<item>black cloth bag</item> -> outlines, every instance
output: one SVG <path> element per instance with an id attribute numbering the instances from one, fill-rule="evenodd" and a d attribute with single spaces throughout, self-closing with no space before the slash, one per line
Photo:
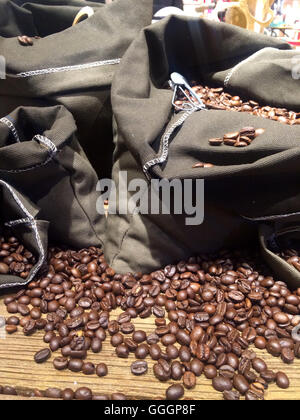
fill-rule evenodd
<path id="1" fill-rule="evenodd" d="M 0 54 L 6 59 L 6 80 L 0 80 L 0 117 L 5 116 L 19 106 L 50 106 L 62 103 L 73 115 L 77 123 L 79 140 L 93 166 L 101 177 L 110 175 L 112 163 L 112 115 L 110 99 L 110 91 L 113 75 L 125 51 L 141 29 L 151 23 L 153 0 L 117 0 L 108 5 L 78 0 L 43 0 L 26 2 L 2 0 L 0 7 Z M 78 12 L 85 6 L 91 6 L 96 14 L 74 26 L 71 26 Z M 35 39 L 32 46 L 21 45 L 17 40 L 18 35 L 38 36 L 42 39 Z"/>
<path id="2" fill-rule="evenodd" d="M 300 225 L 300 195 L 299 191 L 300 169 L 300 125 L 291 126 L 250 114 L 223 110 L 213 110 L 175 113 L 172 103 L 173 92 L 169 89 L 168 82 L 173 72 L 181 73 L 189 82 L 194 81 L 213 86 L 225 86 L 226 90 L 247 100 L 255 100 L 262 104 L 280 107 L 299 112 L 300 108 L 299 80 L 292 77 L 294 58 L 300 56 L 286 43 L 266 36 L 258 35 L 234 26 L 207 21 L 202 19 L 173 16 L 143 30 L 128 50 L 114 80 L 112 94 L 113 111 L 116 123 L 114 178 L 118 189 L 119 171 L 128 171 L 128 182 L 136 178 L 148 180 L 148 188 L 144 193 L 149 194 L 149 180 L 205 179 L 205 210 L 204 223 L 198 226 L 186 226 L 186 215 L 147 214 L 109 215 L 106 234 L 105 253 L 108 262 L 115 269 L 122 272 L 135 271 L 150 272 L 169 263 L 173 263 L 196 253 L 213 252 L 225 247 L 249 246 L 258 242 L 259 229 L 268 225 L 273 233 L 292 222 Z M 226 133 L 239 130 L 247 126 L 266 129 L 264 133 L 247 148 L 239 149 L 225 146 L 213 147 L 209 145 L 209 139 L 222 136 Z M 214 164 L 212 168 L 192 168 L 199 161 Z M 264 237 L 264 244 L 270 243 L 271 235 Z M 135 192 L 128 192 L 128 199 L 132 198 Z M 259 235 L 268 235 L 262 231 Z M 172 134 L 168 135 L 170 126 Z"/>
<path id="3" fill-rule="evenodd" d="M 37 258 L 37 263 L 26 280 L 13 276 L 0 275 L 0 287 L 24 284 L 32 280 L 41 268 L 47 257 L 47 246 L 48 242 L 68 245 L 75 248 L 83 248 L 95 245 L 103 245 L 102 240 L 100 222 L 101 217 L 96 210 L 96 187 L 98 180 L 96 173 L 90 164 L 77 139 L 75 122 L 70 112 L 60 105 L 48 108 L 19 108 L 8 116 L 0 120 L 0 229 L 9 228 Z"/>

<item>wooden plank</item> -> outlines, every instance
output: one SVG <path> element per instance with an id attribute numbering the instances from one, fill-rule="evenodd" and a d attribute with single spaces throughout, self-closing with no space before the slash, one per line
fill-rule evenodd
<path id="1" fill-rule="evenodd" d="M 61 372 L 55 370 L 51 362 L 58 353 L 54 353 L 49 361 L 42 365 L 37 365 L 32 358 L 38 350 L 47 347 L 42 341 L 43 333 L 39 332 L 31 337 L 25 337 L 20 330 L 17 334 L 0 339 L 0 384 L 19 387 L 44 390 L 51 387 L 76 389 L 83 386 L 90 387 L 94 393 L 103 393 L 108 394 L 119 392 L 126 394 L 131 399 L 153 399 L 164 398 L 166 389 L 175 381 L 161 383 L 154 377 L 152 369 L 154 362 L 148 356 L 149 372 L 141 377 L 134 377 L 130 371 L 131 364 L 135 359 L 133 355 L 126 359 L 119 359 L 115 354 L 114 348 L 110 344 L 110 338 L 106 339 L 101 354 L 89 354 L 88 360 L 96 364 L 104 362 L 108 365 L 109 373 L 107 377 L 99 378 L 95 375 L 87 376 L 67 371 Z M 268 363 L 269 369 L 286 371 L 292 384 L 288 390 L 281 390 L 272 384 L 266 394 L 266 400 L 295 400 L 300 399 L 300 360 L 296 360 L 293 365 L 286 365 L 278 358 L 274 358 L 263 351 L 256 351 Z M 186 390 L 184 398 L 198 400 L 222 399 L 222 395 L 212 389 L 211 382 L 203 376 L 197 380 L 197 387 L 193 390 Z M 154 318 L 147 319 L 137 319 L 133 321 L 137 329 L 143 329 L 149 333 L 155 330 Z M 0 298 L 0 316 L 7 316 L 2 296 Z M 115 310 L 111 319 L 115 318 L 119 312 Z"/>

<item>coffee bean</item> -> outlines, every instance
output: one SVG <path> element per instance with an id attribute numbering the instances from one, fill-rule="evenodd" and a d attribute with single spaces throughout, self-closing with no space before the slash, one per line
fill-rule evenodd
<path id="1" fill-rule="evenodd" d="M 204 374 L 207 379 L 212 379 L 216 377 L 217 375 L 217 370 L 215 366 L 211 365 L 206 365 L 204 368 Z"/>
<path id="2" fill-rule="evenodd" d="M 275 338 L 273 338 L 269 340 L 266 347 L 269 353 L 273 356 L 278 357 L 281 353 L 281 346 L 279 340 Z"/>
<path id="3" fill-rule="evenodd" d="M 106 364 L 102 363 L 101 363 L 99 364 L 98 364 L 96 368 L 96 372 L 97 376 L 102 377 L 107 376 L 108 373 L 108 369 Z"/>
<path id="4" fill-rule="evenodd" d="M 255 371 L 259 373 L 263 372 L 267 370 L 267 366 L 265 362 L 261 359 L 260 358 L 256 358 L 252 360 L 252 366 Z"/>
<path id="5" fill-rule="evenodd" d="M 212 382 L 214 389 L 220 392 L 229 391 L 232 389 L 232 382 L 229 378 L 222 376 L 218 376 L 212 379 L 214 380 Z"/>
<path id="6" fill-rule="evenodd" d="M 25 46 L 32 46 L 33 44 L 33 39 L 30 37 L 23 35 L 18 37 L 18 42 L 19 40 L 20 45 Z"/>
<path id="7" fill-rule="evenodd" d="M 276 379 L 276 375 L 273 371 L 269 370 L 264 370 L 266 371 L 261 372 L 261 374 L 260 374 L 263 380 L 264 379 L 267 383 L 271 383 L 275 381 Z"/>
<path id="8" fill-rule="evenodd" d="M 182 385 L 177 384 L 169 387 L 166 392 L 166 399 L 169 400 L 178 400 L 183 397 L 184 393 L 184 389 L 182 386 Z"/>
<path id="9" fill-rule="evenodd" d="M 75 396 L 76 400 L 92 400 L 93 395 L 91 390 L 89 388 L 83 387 L 81 388 L 80 388 L 75 392 Z"/>
<path id="10" fill-rule="evenodd" d="M 133 362 L 131 366 L 131 371 L 133 375 L 139 376 L 144 374 L 147 373 L 148 369 L 148 365 L 147 362 L 143 361 L 135 361 L 137 362 Z"/>
<path id="11" fill-rule="evenodd" d="M 180 362 L 176 361 L 174 361 L 171 366 L 171 376 L 173 380 L 180 380 L 182 377 L 184 372 L 183 371 L 183 367 Z"/>
<path id="12" fill-rule="evenodd" d="M 135 357 L 138 359 L 144 359 L 148 356 L 149 352 L 149 346 L 146 344 L 143 344 L 139 345 L 135 352 Z"/>
<path id="13" fill-rule="evenodd" d="M 16 333 L 18 331 L 18 327 L 15 325 L 7 325 L 5 328 L 6 333 L 10 335 Z"/>
<path id="14" fill-rule="evenodd" d="M 0 263 L 0 274 L 4 275 L 8 274 L 10 270 L 8 265 L 4 263 Z"/>
<path id="15" fill-rule="evenodd" d="M 188 371 L 184 373 L 183 378 L 183 384 L 186 389 L 193 389 L 196 385 L 196 376 L 193 372 L 189 371 Z"/>
<path id="16" fill-rule="evenodd" d="M 68 389 L 63 390 L 61 394 L 61 398 L 64 400 L 69 401 L 73 400 L 75 396 L 75 394 L 72 389 L 66 388 Z"/>
<path id="17" fill-rule="evenodd" d="M 254 342 L 255 347 L 259 349 L 265 349 L 267 344 L 267 342 L 264 337 L 257 337 Z"/>
<path id="18" fill-rule="evenodd" d="M 45 395 L 47 398 L 54 399 L 61 399 L 62 393 L 60 389 L 54 388 L 49 388 L 45 391 Z"/>
<path id="19" fill-rule="evenodd" d="M 281 352 L 281 357 L 283 362 L 287 364 L 292 364 L 295 358 L 295 354 L 293 349 L 286 347 L 284 347 Z"/>
<path id="20" fill-rule="evenodd" d="M 224 391 L 223 394 L 224 400 L 233 401 L 235 401 L 240 400 L 240 396 L 239 392 L 233 390 L 231 391 Z"/>
<path id="21" fill-rule="evenodd" d="M 71 359 L 69 362 L 68 368 L 73 372 L 80 372 L 82 370 L 83 366 L 83 361 L 80 359 Z"/>
<path id="22" fill-rule="evenodd" d="M 46 362 L 51 356 L 51 351 L 48 349 L 44 349 L 37 352 L 34 357 L 35 362 L 39 364 Z"/>
<path id="23" fill-rule="evenodd" d="M 286 374 L 282 372 L 278 372 L 276 376 L 276 383 L 279 388 L 285 389 L 289 388 L 290 384 L 289 380 Z"/>
<path id="24" fill-rule="evenodd" d="M 145 340 L 146 342 L 147 337 L 146 333 L 144 331 L 138 330 L 139 331 L 135 331 L 132 336 L 133 340 L 138 344 L 140 344 L 144 342 Z"/>
<path id="25" fill-rule="evenodd" d="M 209 140 L 209 144 L 212 146 L 219 146 L 223 144 L 223 138 L 213 138 Z"/>
<path id="26" fill-rule="evenodd" d="M 243 396 L 249 389 L 249 384 L 245 377 L 239 374 L 237 375 L 235 375 L 233 379 L 233 385 Z"/>
<path id="27" fill-rule="evenodd" d="M 69 360 L 66 358 L 62 357 L 58 357 L 53 360 L 53 365 L 56 370 L 63 370 L 67 369 L 69 364 Z"/>

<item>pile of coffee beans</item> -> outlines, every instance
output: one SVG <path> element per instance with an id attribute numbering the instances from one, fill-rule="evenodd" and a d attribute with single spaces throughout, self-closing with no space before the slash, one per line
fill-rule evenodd
<path id="1" fill-rule="evenodd" d="M 297 249 L 288 249 L 283 251 L 279 252 L 281 253 L 276 254 L 288 262 L 287 263 L 294 267 L 294 268 L 300 272 L 300 251 Z"/>
<path id="2" fill-rule="evenodd" d="M 259 400 L 264 398 L 265 392 L 272 383 L 285 390 L 289 385 L 289 380 L 283 372 L 274 372 L 249 348 L 252 344 L 259 349 L 265 349 L 275 357 L 280 357 L 286 363 L 292 363 L 295 357 L 300 358 L 300 345 L 293 333 L 295 327 L 300 324 L 300 289 L 290 293 L 285 283 L 277 282 L 269 275 L 256 253 L 223 251 L 217 255 L 203 255 L 171 265 L 147 275 L 129 273 L 124 275 L 118 274 L 106 264 L 101 248 L 92 247 L 78 251 L 49 248 L 49 272 L 5 300 L 7 311 L 11 314 L 7 321 L 8 332 L 15 333 L 20 326 L 27 337 L 39 330 L 44 330 L 44 341 L 48 346 L 37 353 L 34 358 L 37 363 L 45 363 L 53 353 L 60 352 L 53 360 L 53 368 L 91 375 L 105 376 L 109 373 L 106 364 L 95 365 L 86 359 L 102 351 L 102 344 L 108 336 L 118 358 L 127 358 L 131 352 L 137 360 L 131 365 L 132 375 L 145 375 L 149 369 L 146 357 L 154 359 L 153 373 L 159 381 L 181 381 L 166 390 L 166 397 L 171 400 L 183 397 L 185 389 L 193 389 L 202 374 L 211 381 L 215 390 L 222 392 L 225 399 L 237 400 L 243 396 L 248 400 Z M 135 329 L 134 318 L 146 318 L 155 316 L 153 331 L 149 335 L 144 331 Z M 116 320 L 110 318 L 116 308 L 121 308 L 122 312 Z"/>
<path id="3" fill-rule="evenodd" d="M 6 274 L 15 275 L 23 279 L 27 278 L 31 270 L 36 263 L 36 259 L 31 252 L 25 249 L 25 247 L 14 237 L 10 237 L 6 240 L 3 236 L 0 236 L 0 274 L 4 275 Z"/>
<path id="4" fill-rule="evenodd" d="M 213 138 L 208 141 L 211 146 L 219 146 L 223 145 L 230 146 L 238 148 L 250 146 L 254 139 L 255 139 L 260 135 L 264 133 L 265 129 L 256 129 L 253 127 L 245 127 L 238 131 L 225 134 L 222 138 Z"/>
<path id="5" fill-rule="evenodd" d="M 14 387 L 8 386 L 0 386 L 0 395 L 16 396 L 30 398 L 47 398 L 51 399 L 74 400 L 114 400 L 125 400 L 127 399 L 125 395 L 121 393 L 115 393 L 111 395 L 105 394 L 93 394 L 92 390 L 86 387 L 81 387 L 74 391 L 69 388 L 62 390 L 55 388 L 49 388 L 44 391 L 36 390 L 18 389 Z"/>
<path id="6" fill-rule="evenodd" d="M 251 100 L 245 100 L 245 101 L 238 96 L 234 96 L 224 91 L 223 87 L 212 88 L 198 84 L 195 82 L 192 83 L 192 88 L 199 96 L 208 109 L 219 110 L 223 110 L 249 113 L 253 115 L 291 125 L 300 125 L 300 112 L 290 111 L 284 108 L 279 108 L 268 106 L 261 106 L 258 102 Z M 189 100 L 184 97 L 178 99 L 175 103 L 176 106 L 180 107 Z M 186 90 L 186 94 L 192 102 L 196 100 Z"/>

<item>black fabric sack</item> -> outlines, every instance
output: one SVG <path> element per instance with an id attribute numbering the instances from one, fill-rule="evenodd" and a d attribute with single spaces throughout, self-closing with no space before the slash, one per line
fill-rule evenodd
<path id="1" fill-rule="evenodd" d="M 4 23 L 0 28 L 0 54 L 6 58 L 6 80 L 0 80 L 0 117 L 5 116 L 19 106 L 50 106 L 62 103 L 73 115 L 77 123 L 79 140 L 99 176 L 110 176 L 112 162 L 112 115 L 110 99 L 110 90 L 113 75 L 125 51 L 141 29 L 151 23 L 153 0 L 117 0 L 108 5 L 76 0 L 45 0 L 24 2 L 6 1 L 0 5 L 0 18 Z M 86 6 L 91 6 L 96 14 L 72 27 L 72 23 L 79 11 Z M 25 35 L 40 36 L 32 46 L 23 46 L 18 42 L 17 35 Z"/>
<path id="2" fill-rule="evenodd" d="M 6 276 L 0 275 L 0 287 L 24 284 L 32 280 L 41 267 L 47 256 L 47 248 L 48 240 L 56 244 L 64 244 L 76 248 L 85 248 L 93 245 L 102 246 L 100 223 L 100 216 L 96 210 L 96 185 L 98 181 L 96 173 L 90 164 L 77 139 L 75 122 L 71 114 L 62 106 L 35 108 L 19 108 L 8 116 L 0 120 L 0 228 L 9 227 L 13 232 L 37 258 L 37 263 L 27 279 L 22 280 L 13 276 Z"/>
<path id="3" fill-rule="evenodd" d="M 299 191 L 300 169 L 300 125 L 289 126 L 246 113 L 219 110 L 195 111 L 186 116 L 184 111 L 175 114 L 172 104 L 173 91 L 167 86 L 172 72 L 179 72 L 189 81 L 195 81 L 212 86 L 225 86 L 226 90 L 247 100 L 255 100 L 264 105 L 283 107 L 296 112 L 300 112 L 300 98 L 299 81 L 292 77 L 294 59 L 297 53 L 286 43 L 232 26 L 199 19 L 173 16 L 143 30 L 128 50 L 117 73 L 113 84 L 112 97 L 113 108 L 116 124 L 114 179 L 118 187 L 118 171 L 128 171 L 128 182 L 135 178 L 148 179 L 205 179 L 205 214 L 204 223 L 198 226 L 186 226 L 185 221 L 186 215 L 131 215 L 109 215 L 106 234 L 105 253 L 108 262 L 115 269 L 122 272 L 135 271 L 150 272 L 169 263 L 173 263 L 196 253 L 213 252 L 225 247 L 249 246 L 253 243 L 258 243 L 258 230 L 261 225 L 274 225 L 272 216 L 279 216 L 297 213 L 296 218 L 300 224 L 300 195 Z M 213 147 L 209 145 L 209 138 L 221 137 L 226 133 L 242 129 L 248 126 L 265 129 L 265 133 L 246 148 L 238 149 L 225 146 Z M 215 164 L 213 168 L 191 168 L 199 161 Z M 165 135 L 180 119 L 184 121 L 170 137 Z M 282 225 L 289 224 L 287 217 L 282 217 Z"/>

